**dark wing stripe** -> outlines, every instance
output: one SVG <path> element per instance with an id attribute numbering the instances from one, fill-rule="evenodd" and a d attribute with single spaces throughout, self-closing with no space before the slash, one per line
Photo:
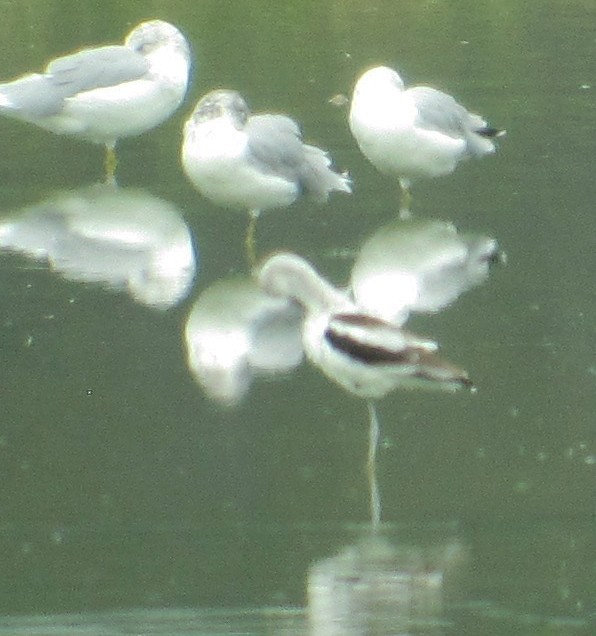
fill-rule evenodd
<path id="1" fill-rule="evenodd" d="M 468 388 L 472 388 L 474 384 L 463 370 L 460 370 L 453 367 L 453 373 L 451 377 L 449 376 L 438 375 L 431 370 L 427 369 L 421 369 L 412 375 L 420 379 L 431 382 L 441 382 L 454 384 Z"/>
<path id="2" fill-rule="evenodd" d="M 395 363 L 408 364 L 413 363 L 410 355 L 404 351 L 396 352 L 381 347 L 368 345 L 338 333 L 330 327 L 325 330 L 324 336 L 331 346 L 355 359 L 356 360 L 366 364 L 390 364 Z"/>
<path id="3" fill-rule="evenodd" d="M 387 322 L 374 316 L 366 314 L 344 313 L 338 313 L 333 316 L 333 320 L 336 320 L 340 322 L 357 326 L 372 326 L 387 327 Z"/>

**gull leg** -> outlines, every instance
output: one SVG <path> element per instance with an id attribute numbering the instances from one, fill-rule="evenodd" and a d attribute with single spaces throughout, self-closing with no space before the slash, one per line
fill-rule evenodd
<path id="1" fill-rule="evenodd" d="M 106 183 L 115 183 L 116 179 L 115 175 L 118 161 L 115 149 L 115 144 L 106 144 L 106 150 L 104 166 L 105 167 Z"/>
<path id="2" fill-rule="evenodd" d="M 256 264 L 256 226 L 260 211 L 258 210 L 250 210 L 250 218 L 245 239 L 245 250 L 248 263 L 251 268 Z"/>
<path id="3" fill-rule="evenodd" d="M 369 488 L 370 506 L 371 523 L 373 531 L 378 531 L 381 520 L 381 501 L 376 472 L 376 457 L 379 443 L 380 427 L 375 404 L 372 400 L 368 400 L 367 404 L 369 415 L 369 443 L 367 461 L 367 472 Z"/>
<path id="4" fill-rule="evenodd" d="M 410 182 L 405 179 L 399 179 L 400 187 L 400 200 L 399 217 L 402 219 L 407 219 L 411 217 L 411 212 L 412 196 L 410 186 Z"/>

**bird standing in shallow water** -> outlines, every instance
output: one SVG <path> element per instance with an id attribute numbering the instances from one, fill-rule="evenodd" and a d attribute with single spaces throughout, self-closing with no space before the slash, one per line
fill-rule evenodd
<path id="1" fill-rule="evenodd" d="M 28 122 L 55 133 L 73 135 L 92 142 L 104 144 L 106 148 L 106 172 L 109 181 L 114 178 L 116 164 L 115 146 L 118 139 L 140 134 L 157 126 L 171 116 L 181 103 L 186 93 L 190 64 L 190 50 L 186 39 L 175 26 L 160 20 L 151 20 L 138 25 L 127 36 L 123 45 L 110 45 L 87 49 L 50 61 L 43 73 L 32 73 L 0 85 L 0 113 Z"/>
<path id="2" fill-rule="evenodd" d="M 244 209 L 250 213 L 251 219 L 246 239 L 247 254 L 251 265 L 255 260 L 254 234 L 256 220 L 260 212 L 274 208 L 288 207 L 303 194 L 323 203 L 332 191 L 351 192 L 350 182 L 347 177 L 332 170 L 330 158 L 326 152 L 317 147 L 303 143 L 299 127 L 290 117 L 277 114 L 251 114 L 242 96 L 237 91 L 220 89 L 210 92 L 199 101 L 184 128 L 181 158 L 184 171 L 194 186 L 206 197 L 221 206 Z"/>
<path id="3" fill-rule="evenodd" d="M 369 484 L 371 521 L 374 530 L 380 526 L 381 506 L 376 473 L 376 458 L 380 429 L 374 399 L 382 397 L 396 388 L 436 388 L 453 391 L 461 387 L 471 387 L 472 383 L 465 371 L 441 359 L 436 353 L 438 346 L 434 341 L 415 335 L 360 309 L 349 297 L 320 276 L 307 261 L 292 253 L 280 253 L 272 256 L 256 269 L 255 275 L 261 288 L 270 295 L 296 301 L 303 307 L 305 314 L 302 329 L 303 346 L 308 359 L 329 378 L 353 394 L 367 399 L 369 415 L 369 445 L 367 461 L 367 471 Z"/>
<path id="4" fill-rule="evenodd" d="M 467 158 L 478 157 L 496 152 L 494 140 L 505 132 L 489 126 L 483 118 L 468 111 L 451 96 L 428 86 L 419 86 L 406 89 L 400 75 L 391 68 L 380 66 L 369 69 L 363 73 L 357 81 L 353 92 L 349 116 L 349 126 L 362 152 L 373 165 L 383 173 L 397 176 L 402 190 L 400 213 L 407 216 L 410 212 L 411 197 L 410 188 L 413 181 L 420 178 L 441 176 L 453 172 L 459 162 Z"/>
<path id="5" fill-rule="evenodd" d="M 256 277 L 262 289 L 271 295 L 295 300 L 304 308 L 303 339 L 306 356 L 332 380 L 355 395 L 367 398 L 380 398 L 396 388 L 435 388 L 450 390 L 473 385 L 466 372 L 441 359 L 437 354 L 438 346 L 434 341 L 411 333 L 358 307 L 349 297 L 320 276 L 305 259 L 291 253 L 278 253 L 266 260 L 256 271 Z"/>

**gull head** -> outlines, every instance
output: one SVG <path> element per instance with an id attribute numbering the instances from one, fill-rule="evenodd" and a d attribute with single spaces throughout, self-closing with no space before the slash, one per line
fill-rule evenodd
<path id="1" fill-rule="evenodd" d="M 125 46 L 137 52 L 146 57 L 163 48 L 168 48 L 173 50 L 182 55 L 189 64 L 191 55 L 189 45 L 185 37 L 176 27 L 169 23 L 161 20 L 151 20 L 142 23 L 135 27 L 128 35 L 125 40 Z"/>
<path id="2" fill-rule="evenodd" d="M 210 92 L 199 100 L 191 116 L 191 121 L 196 125 L 222 118 L 226 118 L 230 119 L 238 130 L 244 128 L 250 113 L 248 106 L 242 96 L 236 91 L 224 89 L 219 89 Z"/>
<path id="3" fill-rule="evenodd" d="M 404 82 L 396 71 L 386 66 L 377 66 L 365 71 L 358 79 L 354 89 L 354 96 L 364 93 L 376 93 L 383 90 L 396 90 L 400 91 L 404 90 Z"/>

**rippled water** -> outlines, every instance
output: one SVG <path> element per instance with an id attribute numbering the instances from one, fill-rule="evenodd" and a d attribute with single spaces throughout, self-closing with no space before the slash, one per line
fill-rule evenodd
<path id="1" fill-rule="evenodd" d="M 229 2 L 120 4 L 111 2 L 3 2 L 0 45 L 5 79 L 41 67 L 49 58 L 87 43 L 118 40 L 139 20 L 157 16 L 176 23 L 191 41 L 196 63 L 188 100 L 174 117 L 158 129 L 120 144 L 117 193 L 104 192 L 102 149 L 7 119 L 0 120 L 0 209 L 2 223 L 17 223 L 28 250 L 5 245 L 0 254 L 0 346 L 4 361 L 0 391 L 0 513 L 2 634 L 414 633 L 425 634 L 593 634 L 596 615 L 594 502 L 596 491 L 595 399 L 594 192 L 593 165 L 595 10 L 591 3 L 349 2 Z M 203 199 L 183 177 L 178 158 L 182 124 L 198 97 L 216 86 L 237 87 L 255 110 L 284 111 L 301 122 L 306 139 L 330 150 L 338 167 L 350 170 L 355 192 L 319 208 L 308 202 L 262 216 L 257 229 L 258 255 L 285 248 L 305 256 L 333 283 L 345 285 L 360 247 L 395 218 L 397 187 L 368 164 L 347 131 L 346 111 L 327 103 L 336 94 L 348 94 L 359 71 L 376 62 L 396 66 L 407 80 L 441 87 L 509 132 L 495 156 L 461 166 L 452 176 L 415 184 L 413 209 L 416 219 L 452 221 L 460 231 L 496 237 L 507 261 L 441 313 L 413 317 L 408 326 L 439 341 L 445 357 L 469 371 L 477 393 L 394 392 L 378 404 L 382 438 L 376 466 L 384 524 L 380 536 L 370 537 L 366 407 L 306 363 L 280 376 L 256 373 L 235 406 L 220 405 L 197 380 L 187 348 L 192 312 L 213 286 L 247 281 L 244 251 L 245 215 L 220 209 Z M 128 236 L 138 248 L 99 247 L 93 237 Z M 290 369 L 295 349 L 279 357 Z"/>

